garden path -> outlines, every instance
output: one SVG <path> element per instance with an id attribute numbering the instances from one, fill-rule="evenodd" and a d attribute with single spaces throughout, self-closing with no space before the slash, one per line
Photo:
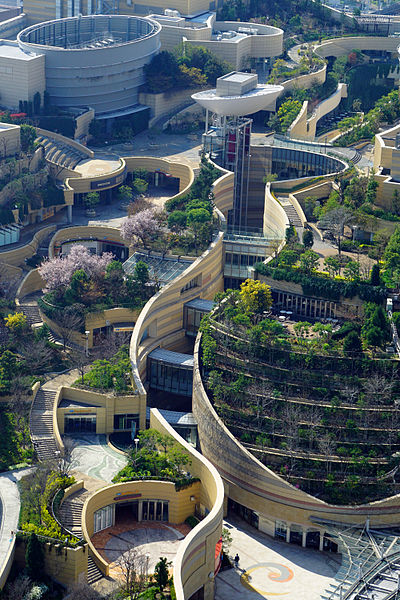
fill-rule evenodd
<path id="1" fill-rule="evenodd" d="M 15 534 L 12 533 L 17 530 L 19 517 L 20 503 L 20 497 L 17 482 L 24 476 L 31 472 L 33 468 L 27 468 L 18 470 L 0 473 L 0 580 L 3 570 L 6 566 L 7 559 L 11 550 L 15 543 Z"/>

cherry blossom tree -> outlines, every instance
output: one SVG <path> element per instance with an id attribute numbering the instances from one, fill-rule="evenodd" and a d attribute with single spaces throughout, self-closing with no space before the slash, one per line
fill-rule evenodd
<path id="1" fill-rule="evenodd" d="M 131 216 L 126 217 L 121 224 L 121 234 L 122 238 L 132 244 L 137 237 L 145 248 L 149 243 L 157 234 L 161 233 L 161 228 L 160 223 L 154 210 L 149 209 L 145 209 Z"/>
<path id="2" fill-rule="evenodd" d="M 74 245 L 67 256 L 50 259 L 44 262 L 39 268 L 39 274 L 45 282 L 45 291 L 47 292 L 67 287 L 69 284 L 74 273 L 78 270 L 82 270 L 87 274 L 89 278 L 97 278 L 102 276 L 105 272 L 107 266 L 113 259 L 112 253 L 106 252 L 100 256 L 91 254 L 85 246 L 81 245 Z"/>

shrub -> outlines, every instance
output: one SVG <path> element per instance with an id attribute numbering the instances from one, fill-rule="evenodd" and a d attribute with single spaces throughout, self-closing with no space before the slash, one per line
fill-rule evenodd
<path id="1" fill-rule="evenodd" d="M 196 525 L 200 522 L 198 518 L 193 515 L 190 515 L 190 516 L 186 518 L 185 522 L 189 527 L 193 529 Z"/>

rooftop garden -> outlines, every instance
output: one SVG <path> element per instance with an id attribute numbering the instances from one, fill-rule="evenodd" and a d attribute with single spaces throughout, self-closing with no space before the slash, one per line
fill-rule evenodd
<path id="1" fill-rule="evenodd" d="M 400 482 L 398 478 L 400 441 L 398 433 L 400 384 L 398 362 L 382 350 L 390 337 L 389 323 L 381 306 L 371 303 L 365 304 L 362 321 L 348 321 L 336 326 L 322 322 L 311 323 L 294 321 L 282 323 L 270 313 L 272 302 L 270 287 L 259 281 L 247 280 L 238 291 L 230 291 L 217 297 L 218 305 L 214 312 L 203 319 L 201 357 L 203 380 L 217 412 L 231 431 L 258 459 L 293 485 L 328 502 L 338 504 L 356 504 L 368 502 L 397 493 L 400 489 Z"/>
<path id="2" fill-rule="evenodd" d="M 39 268 L 39 273 L 45 282 L 44 295 L 38 302 L 40 308 L 48 317 L 56 322 L 62 329 L 84 331 L 84 316 L 90 312 L 98 312 L 113 307 L 120 306 L 132 309 L 140 309 L 154 292 L 154 286 L 149 285 L 149 278 L 147 266 L 141 262 L 136 265 L 133 276 L 126 275 L 120 262 L 113 260 L 112 253 L 104 253 L 100 256 L 91 254 L 85 246 L 77 244 L 72 247 L 68 255 L 47 260 Z"/>
<path id="3" fill-rule="evenodd" d="M 114 477 L 113 482 L 117 483 L 131 481 L 138 479 L 144 479 L 165 480 L 174 482 L 177 490 L 182 489 L 189 486 L 199 479 L 192 478 L 188 470 L 190 466 L 191 462 L 188 456 L 174 440 L 169 434 L 162 434 L 153 428 L 138 432 L 138 449 L 129 448 L 128 453 L 128 464 Z"/>
<path id="4" fill-rule="evenodd" d="M 153 57 L 149 64 L 144 67 L 146 79 L 145 90 L 152 93 L 161 93 L 196 87 L 213 87 L 216 83 L 216 79 L 232 70 L 231 66 L 217 57 L 211 52 L 203 47 L 193 46 L 188 41 L 176 47 L 173 51 L 163 51 Z"/>
<path id="5" fill-rule="evenodd" d="M 212 184 L 220 175 L 217 169 L 203 157 L 201 164 L 201 169 L 190 190 L 186 195 L 176 198 L 172 198 L 166 202 L 164 210 L 157 210 L 153 208 L 144 208 L 139 204 L 139 212 L 135 212 L 135 205 L 133 204 L 131 215 L 124 220 L 121 226 L 121 236 L 133 247 L 160 252 L 164 255 L 169 253 L 176 255 L 192 255 L 197 256 L 207 248 L 212 237 L 213 229 L 213 205 Z"/>
<path id="6" fill-rule="evenodd" d="M 91 364 L 90 369 L 87 373 L 82 373 L 82 377 L 74 383 L 74 387 L 79 387 L 85 389 L 90 389 L 104 392 L 112 390 L 118 393 L 124 393 L 132 391 L 131 374 L 131 365 L 129 355 L 129 346 L 123 345 L 118 350 L 110 359 L 97 359 Z"/>

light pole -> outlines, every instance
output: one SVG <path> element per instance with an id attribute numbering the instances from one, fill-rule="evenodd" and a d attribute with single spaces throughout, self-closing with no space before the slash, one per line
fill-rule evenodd
<path id="1" fill-rule="evenodd" d="M 150 553 L 147 553 L 145 554 L 146 562 L 146 581 L 148 578 L 149 565 Z"/>
<path id="2" fill-rule="evenodd" d="M 90 332 L 89 330 L 86 330 L 85 333 L 86 338 L 85 343 L 85 352 L 86 356 L 89 356 L 88 340 Z"/>
<path id="3" fill-rule="evenodd" d="M 136 469 L 137 455 L 139 439 L 137 438 L 134 439 L 135 447 L 135 467 Z"/>

